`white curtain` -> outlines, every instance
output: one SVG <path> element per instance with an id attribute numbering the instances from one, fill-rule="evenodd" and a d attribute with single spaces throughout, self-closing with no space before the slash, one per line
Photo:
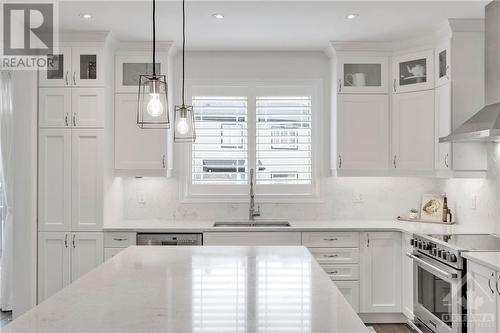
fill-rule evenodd
<path id="1" fill-rule="evenodd" d="M 4 311 L 8 311 L 12 310 L 12 291 L 13 285 L 12 281 L 13 267 L 13 183 L 14 176 L 13 163 L 13 120 L 12 73 L 8 71 L 0 71 L 0 163 L 1 171 L 2 193 L 4 200 L 5 220 L 2 227 L 2 249 L 0 261 L 0 309 Z"/>

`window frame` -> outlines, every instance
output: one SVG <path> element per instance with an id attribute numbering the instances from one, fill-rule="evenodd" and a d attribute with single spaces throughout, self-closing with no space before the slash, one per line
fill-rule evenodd
<path id="1" fill-rule="evenodd" d="M 256 166 L 256 105 L 257 97 L 274 96 L 311 96 L 311 111 L 312 118 L 311 127 L 311 145 L 312 177 L 311 184 L 307 185 L 278 184 L 270 185 L 257 185 L 254 179 L 254 187 L 257 199 L 262 203 L 286 203 L 323 202 L 321 187 L 322 171 L 321 167 L 323 162 L 322 153 L 324 152 L 323 127 L 324 100 L 323 95 L 323 79 L 279 79 L 217 80 L 205 79 L 199 80 L 191 79 L 186 81 L 187 102 L 191 103 L 193 96 L 247 96 L 247 142 L 248 148 L 247 159 L 249 167 Z M 208 185 L 192 184 L 192 144 L 180 145 L 181 158 L 183 167 L 180 171 L 181 180 L 180 185 L 181 201 L 187 203 L 244 203 L 248 202 L 249 184 L 239 185 Z"/>

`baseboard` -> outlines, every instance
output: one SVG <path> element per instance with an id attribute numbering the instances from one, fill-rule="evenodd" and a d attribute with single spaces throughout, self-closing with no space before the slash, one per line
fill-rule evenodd
<path id="1" fill-rule="evenodd" d="M 359 313 L 358 315 L 365 324 L 391 323 L 407 323 L 408 319 L 406 316 L 401 313 Z"/>

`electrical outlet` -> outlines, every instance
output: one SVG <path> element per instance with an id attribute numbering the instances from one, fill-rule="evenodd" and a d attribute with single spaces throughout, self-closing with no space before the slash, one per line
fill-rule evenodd
<path id="1" fill-rule="evenodd" d="M 477 209 L 477 195 L 473 195 L 471 198 L 470 207 L 470 209 L 475 210 Z"/>
<path id="2" fill-rule="evenodd" d="M 352 203 L 359 204 L 364 203 L 364 198 L 362 193 L 357 192 L 353 192 L 352 195 Z"/>
<path id="3" fill-rule="evenodd" d="M 146 203 L 145 200 L 144 196 L 144 192 L 140 191 L 138 193 L 138 197 L 137 202 L 142 205 L 144 205 Z"/>

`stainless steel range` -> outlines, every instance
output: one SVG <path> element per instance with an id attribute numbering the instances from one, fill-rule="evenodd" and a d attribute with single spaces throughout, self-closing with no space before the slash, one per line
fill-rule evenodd
<path id="1" fill-rule="evenodd" d="M 466 304 L 465 300 L 466 292 L 466 261 L 462 258 L 461 253 L 472 251 L 500 251 L 500 237 L 486 234 L 455 234 L 435 235 L 415 235 L 411 242 L 413 253 L 407 253 L 408 257 L 412 258 L 414 263 L 414 304 L 415 326 L 425 333 L 462 333 L 466 331 Z"/>

